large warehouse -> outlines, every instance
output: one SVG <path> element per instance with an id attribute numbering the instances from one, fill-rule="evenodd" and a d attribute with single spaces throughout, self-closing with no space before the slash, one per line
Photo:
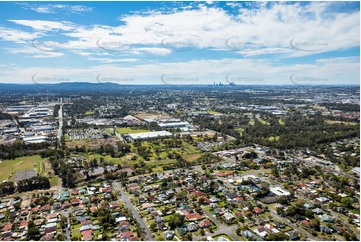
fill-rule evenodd
<path id="1" fill-rule="evenodd" d="M 126 139 L 130 140 L 128 141 L 144 140 L 148 139 L 157 138 L 171 137 L 172 135 L 173 134 L 167 131 L 155 131 L 153 132 L 146 132 L 142 133 L 128 134 L 124 135 Z"/>

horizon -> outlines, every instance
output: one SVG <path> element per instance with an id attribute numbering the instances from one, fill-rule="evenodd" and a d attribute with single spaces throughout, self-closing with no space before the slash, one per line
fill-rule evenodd
<path id="1" fill-rule="evenodd" d="M 49 2 L 1 2 L 2 15 L 0 17 L 0 40 L 2 44 L 0 62 L 0 83 L 49 83 L 72 82 L 79 80 L 83 82 L 110 82 L 129 85 L 208 85 L 221 80 L 223 84 L 251 85 L 360 85 L 360 2 L 237 2 L 233 1 L 219 2 L 206 1 L 192 2 L 187 1 L 173 2 L 95 2 L 79 1 L 54 4 Z"/>
<path id="2" fill-rule="evenodd" d="M 268 86 L 276 86 L 299 87 L 317 87 L 324 86 L 328 87 L 333 86 L 339 87 L 337 86 L 356 86 L 360 87 L 360 84 L 310 84 L 306 85 L 296 84 L 250 84 L 244 85 L 246 84 L 239 85 L 235 84 L 234 86 L 228 84 L 222 83 L 222 85 L 218 85 L 218 84 L 215 85 L 211 83 L 197 84 L 167 84 L 163 83 L 145 84 L 124 84 L 113 82 L 107 82 L 101 83 L 97 82 L 75 81 L 74 82 L 70 82 L 48 83 L 41 84 L 35 83 L 21 83 L 23 82 L 15 83 L 1 83 L 0 81 L 0 85 L 31 85 L 36 86 L 36 85 L 40 86 L 47 85 L 53 85 L 76 84 L 88 84 L 105 85 L 109 84 L 123 86 L 177 86 L 199 86 L 222 87 L 237 87 L 248 86 L 252 87 L 253 86 L 257 87 Z"/>

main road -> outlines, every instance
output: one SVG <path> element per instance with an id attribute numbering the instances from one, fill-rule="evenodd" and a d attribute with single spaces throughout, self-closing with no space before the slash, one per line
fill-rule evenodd
<path id="1" fill-rule="evenodd" d="M 60 148 L 61 145 L 61 139 L 63 135 L 63 129 L 62 131 L 63 125 L 63 105 L 61 102 L 60 107 L 58 113 L 59 129 L 58 127 L 57 137 L 59 145 Z"/>
<path id="2" fill-rule="evenodd" d="M 149 241 L 155 241 L 149 229 L 144 222 L 141 217 L 137 210 L 132 203 L 129 198 L 125 193 L 124 191 L 118 182 L 113 182 L 115 189 L 119 191 L 121 195 L 122 200 L 127 208 L 131 210 L 134 217 L 146 233 L 146 240 Z"/>

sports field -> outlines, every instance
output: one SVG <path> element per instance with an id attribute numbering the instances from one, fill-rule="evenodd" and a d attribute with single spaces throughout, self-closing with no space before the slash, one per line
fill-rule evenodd
<path id="1" fill-rule="evenodd" d="M 1 161 L 0 166 L 0 182 L 1 182 L 6 179 L 10 179 L 13 180 L 15 175 L 16 170 L 17 171 L 26 170 L 30 169 L 35 168 L 38 173 L 43 173 L 43 169 L 41 166 L 41 161 L 45 159 L 42 158 L 38 155 L 33 155 L 35 156 L 21 157 L 17 158 L 13 160 L 5 160 Z"/>

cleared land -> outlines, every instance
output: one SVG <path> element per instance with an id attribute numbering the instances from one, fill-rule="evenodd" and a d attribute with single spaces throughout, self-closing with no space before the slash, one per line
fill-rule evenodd
<path id="1" fill-rule="evenodd" d="M 99 145 L 103 145 L 109 143 L 114 145 L 120 139 L 116 138 L 109 138 L 107 139 L 90 139 L 78 140 L 74 141 L 66 142 L 67 147 L 71 148 L 75 148 L 76 146 L 81 147 L 84 145 L 85 146 L 89 148 L 97 148 L 101 146 Z"/>
<path id="2" fill-rule="evenodd" d="M 138 112 L 140 113 L 135 113 L 131 115 L 137 118 L 142 120 L 147 119 L 159 119 L 170 118 L 170 116 L 164 114 L 153 112 L 154 113 Z"/>

